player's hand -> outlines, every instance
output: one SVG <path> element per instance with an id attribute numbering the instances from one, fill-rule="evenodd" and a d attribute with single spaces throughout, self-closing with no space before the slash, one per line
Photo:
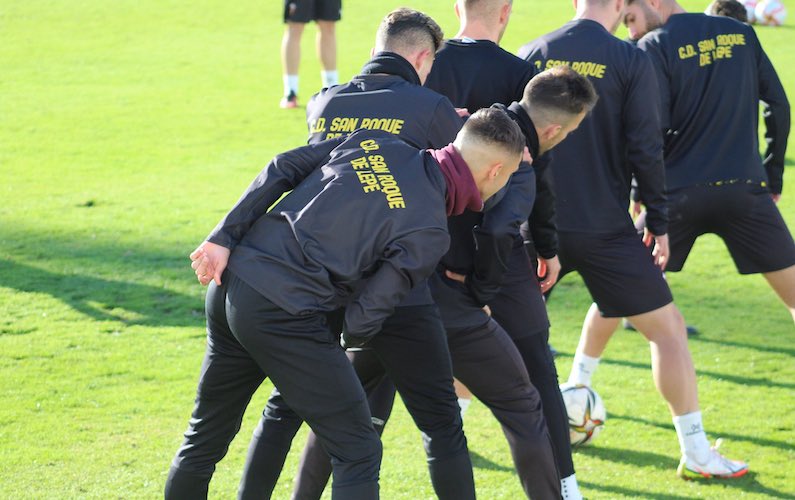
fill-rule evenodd
<path id="1" fill-rule="evenodd" d="M 464 118 L 466 118 L 470 116 L 470 114 L 467 108 L 455 108 L 455 110 L 459 117 Z"/>
<path id="2" fill-rule="evenodd" d="M 522 161 L 531 164 L 533 163 L 533 158 L 527 147 L 525 146 L 523 153 Z"/>
<path id="3" fill-rule="evenodd" d="M 650 246 L 654 241 L 654 247 L 652 254 L 655 263 L 660 269 L 664 271 L 667 265 L 670 254 L 668 235 L 659 235 L 661 236 L 654 235 L 645 228 L 644 233 L 643 241 L 646 246 Z"/>
<path id="4" fill-rule="evenodd" d="M 781 197 L 781 193 L 771 193 L 771 197 L 775 204 L 776 202 L 776 204 L 780 201 Z"/>
<path id="5" fill-rule="evenodd" d="M 637 217 L 641 214 L 642 210 L 642 202 L 638 201 L 633 201 L 631 205 L 631 211 L 633 220 L 637 219 Z"/>
<path id="6" fill-rule="evenodd" d="M 208 285 L 210 281 L 214 280 L 217 285 L 221 286 L 221 277 L 227 265 L 230 253 L 229 249 L 220 245 L 205 241 L 190 254 L 191 266 L 195 271 L 198 281 L 204 286 Z"/>
<path id="7" fill-rule="evenodd" d="M 445 269 L 445 273 L 446 277 L 452 280 L 457 281 L 463 284 L 464 283 L 466 282 L 466 276 L 461 274 L 455 273 L 451 271 Z"/>
<path id="8" fill-rule="evenodd" d="M 538 257 L 537 277 L 543 278 L 540 284 L 542 293 L 546 293 L 557 281 L 561 269 L 561 265 L 557 256 L 554 256 L 548 259 Z"/>
<path id="9" fill-rule="evenodd" d="M 490 318 L 492 314 L 490 308 L 488 305 L 484 305 L 482 309 Z"/>

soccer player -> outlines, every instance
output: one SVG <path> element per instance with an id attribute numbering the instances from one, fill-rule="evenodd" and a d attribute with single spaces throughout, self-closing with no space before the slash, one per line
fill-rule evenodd
<path id="1" fill-rule="evenodd" d="M 431 67 L 435 53 L 443 39 L 442 30 L 430 17 L 418 11 L 402 8 L 389 13 L 378 26 L 372 58 L 351 82 L 323 90 L 310 101 L 307 108 L 310 143 L 349 133 L 358 128 L 376 128 L 396 134 L 403 140 L 422 148 L 443 148 L 455 137 L 463 122 L 447 98 L 421 86 Z M 374 394 L 369 390 L 374 426 L 380 431 L 391 410 L 395 383 L 424 437 L 432 482 L 439 498 L 455 498 L 474 494 L 471 467 L 464 443 L 459 414 L 447 371 L 435 371 L 435 365 L 449 366 L 446 338 L 439 314 L 426 283 L 422 282 L 416 285 L 383 324 L 377 339 L 363 348 L 365 352 L 348 352 L 358 372 L 368 365 L 368 354 L 378 353 L 379 367 L 385 367 L 390 376 L 381 392 Z M 273 392 L 252 440 L 240 491 L 242 498 L 259 498 L 270 495 L 277 481 L 292 440 L 302 421 L 277 391 Z M 332 331 L 340 332 L 336 313 L 330 321 Z"/>
<path id="2" fill-rule="evenodd" d="M 496 321 L 507 331 L 521 354 L 532 383 L 540 395 L 545 418 L 554 446 L 565 498 L 580 498 L 572 459 L 567 416 L 559 388 L 556 368 L 548 343 L 550 326 L 542 293 L 555 283 L 560 269 L 557 233 L 555 225 L 555 202 L 551 174 L 548 170 L 549 154 L 541 157 L 534 156 L 535 198 L 530 215 L 527 249 L 541 265 L 533 266 L 528 259 L 517 227 L 490 227 L 481 223 L 481 214 L 465 213 L 451 221 L 451 226 L 459 226 L 462 233 L 470 234 L 474 225 L 480 253 L 466 281 L 467 286 L 481 304 L 488 304 Z M 532 65 L 501 48 L 499 44 L 510 19 L 512 2 L 508 0 L 459 0 L 454 5 L 461 27 L 453 40 L 448 40 L 438 54 L 426 85 L 449 98 L 455 106 L 474 110 L 492 103 L 510 104 L 522 100 L 527 82 L 537 73 Z M 469 270 L 470 262 L 456 265 L 453 257 L 451 270 Z M 468 246 L 453 245 L 452 252 L 461 247 L 470 251 Z M 537 284 L 536 273 L 542 278 L 541 289 Z M 486 255 L 486 248 L 494 252 Z"/>
<path id="3" fill-rule="evenodd" d="M 512 340 L 499 324 L 489 317 L 472 291 L 459 280 L 470 275 L 480 252 L 475 250 L 471 221 L 468 229 L 460 221 L 453 223 L 458 217 L 450 217 L 448 223 L 451 239 L 451 248 L 430 280 L 431 288 L 445 324 L 454 373 L 491 411 L 501 424 L 509 444 L 519 478 L 528 498 L 559 498 L 561 494 L 560 481 L 538 394 L 531 384 L 522 357 Z M 510 106 L 494 105 L 504 110 L 518 123 L 533 154 L 537 156 L 553 147 L 575 128 L 595 102 L 596 96 L 591 85 L 585 78 L 566 68 L 557 68 L 540 75 L 530 82 L 521 101 Z M 484 213 L 482 228 L 512 228 L 517 234 L 519 224 L 527 219 L 533 196 L 533 170 L 524 163 L 510 181 L 508 188 L 498 203 Z M 315 438 L 311 435 L 303 456 L 293 495 L 294 499 L 308 500 L 320 498 L 331 470 Z M 385 371 L 375 362 L 366 365 L 360 362 L 356 370 L 366 386 L 373 387 Z M 465 274 L 450 273 L 450 267 Z M 477 242 L 485 243 L 486 239 L 480 235 Z M 357 362 L 366 353 L 357 353 Z"/>
<path id="4" fill-rule="evenodd" d="M 284 96 L 280 102 L 280 107 L 285 109 L 296 108 L 298 104 L 297 96 L 299 84 L 299 75 L 301 40 L 306 24 L 314 20 L 318 28 L 316 40 L 316 50 L 322 66 L 321 78 L 324 88 L 338 84 L 338 77 L 336 57 L 336 42 L 335 23 L 341 19 L 341 0 L 284 0 L 284 21 L 286 25 L 281 48 L 281 55 L 283 74 Z"/>
<path id="5" fill-rule="evenodd" d="M 645 53 L 612 35 L 623 17 L 623 0 L 577 0 L 575 19 L 521 48 L 520 55 L 541 69 L 564 64 L 589 77 L 601 99 L 580 128 L 557 150 L 551 168 L 556 181 L 557 211 L 562 275 L 571 270 L 579 271 L 594 301 L 588 313 L 569 379 L 574 384 L 590 385 L 591 376 L 607 342 L 590 329 L 589 317 L 628 318 L 650 342 L 653 374 L 657 388 L 668 403 L 682 448 L 683 460 L 710 475 L 729 477 L 742 475 L 748 470 L 745 464 L 727 460 L 710 447 L 703 429 L 698 401 L 696 374 L 688 348 L 684 323 L 662 274 L 669 258 L 662 143 L 658 105 L 659 94 L 652 64 Z M 647 210 L 645 243 L 655 245 L 651 253 L 637 235 L 628 212 L 630 184 L 633 173 Z"/>
<path id="6" fill-rule="evenodd" d="M 270 377 L 288 403 L 315 430 L 332 458 L 334 469 L 333 499 L 377 498 L 381 445 L 370 419 L 364 392 L 347 358 L 327 324 L 326 313 L 346 305 L 343 341 L 354 346 L 377 340 L 380 326 L 414 284 L 428 277 L 449 243 L 445 217 L 461 212 L 464 207 L 477 207 L 503 187 L 518 167 L 525 144 L 520 130 L 503 111 L 487 110 L 473 115 L 451 145 L 441 150 L 418 150 L 384 131 L 365 131 L 280 154 L 259 174 L 235 206 L 190 257 L 200 283 L 210 285 L 206 303 L 208 340 L 194 408 L 184 442 L 173 461 L 166 485 L 166 498 L 205 499 L 212 472 L 238 430 L 250 397 L 266 377 Z M 436 366 L 419 366 L 425 376 L 446 371 L 452 397 L 452 381 L 447 359 Z"/>

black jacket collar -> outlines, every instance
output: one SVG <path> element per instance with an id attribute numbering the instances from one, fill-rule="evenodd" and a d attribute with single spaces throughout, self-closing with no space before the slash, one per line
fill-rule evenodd
<path id="1" fill-rule="evenodd" d="M 414 67 L 404 58 L 396 53 L 388 52 L 379 52 L 369 61 L 363 67 L 360 74 L 364 75 L 373 74 L 387 74 L 399 76 L 409 82 L 417 85 L 421 85 L 420 79 Z"/>

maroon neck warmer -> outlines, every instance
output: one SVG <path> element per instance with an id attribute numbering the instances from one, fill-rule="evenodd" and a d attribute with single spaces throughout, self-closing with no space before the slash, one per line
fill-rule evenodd
<path id="1" fill-rule="evenodd" d="M 483 201 L 467 164 L 452 143 L 441 149 L 428 151 L 439 164 L 447 186 L 446 208 L 448 216 L 460 215 L 466 209 L 478 212 L 483 210 Z"/>

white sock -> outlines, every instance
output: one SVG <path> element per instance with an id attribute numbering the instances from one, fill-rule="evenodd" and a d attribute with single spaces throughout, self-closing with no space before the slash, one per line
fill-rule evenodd
<path id="1" fill-rule="evenodd" d="M 580 351 L 577 351 L 574 358 L 570 374 L 568 379 L 568 383 L 589 386 L 591 385 L 591 378 L 593 374 L 598 366 L 600 358 L 589 357 Z"/>
<path id="2" fill-rule="evenodd" d="M 693 459 L 698 463 L 705 463 L 709 458 L 710 445 L 703 428 L 701 411 L 697 411 L 683 415 L 673 417 L 673 421 L 679 441 L 682 453 Z"/>
<path id="3" fill-rule="evenodd" d="M 299 76 L 297 75 L 287 75 L 286 73 L 283 77 L 284 95 L 287 96 L 292 92 L 296 95 L 298 94 Z"/>
<path id="4" fill-rule="evenodd" d="M 569 476 L 561 479 L 561 488 L 562 498 L 565 500 L 582 500 L 582 495 L 579 489 L 575 473 Z"/>
<path id="5" fill-rule="evenodd" d="M 323 70 L 321 73 L 321 79 L 324 87 L 330 87 L 338 84 L 338 70 L 327 71 Z"/>
<path id="6" fill-rule="evenodd" d="M 467 410 L 471 403 L 471 398 L 458 398 L 458 404 L 460 408 L 460 414 L 462 419 L 462 421 Z"/>

